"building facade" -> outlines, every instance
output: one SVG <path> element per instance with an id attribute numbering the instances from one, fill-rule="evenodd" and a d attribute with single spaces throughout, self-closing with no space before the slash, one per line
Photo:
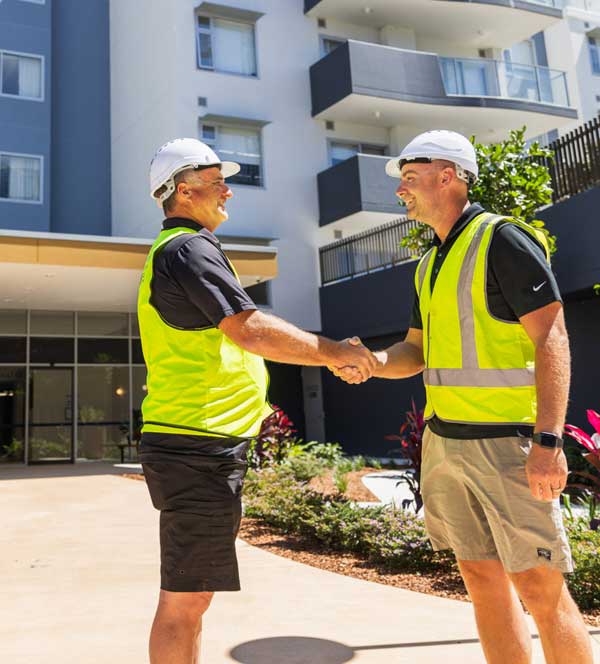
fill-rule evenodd
<path id="1" fill-rule="evenodd" d="M 148 166 L 156 147 L 177 136 L 198 137 L 243 168 L 232 181 L 234 196 L 228 205 L 230 218 L 218 232 L 245 285 L 261 306 L 307 329 L 340 337 L 359 333 L 376 345 L 404 335 L 412 296 L 409 277 L 415 265 L 409 260 L 371 275 L 372 232 L 388 234 L 378 252 L 397 258 L 396 219 L 403 217 L 384 163 L 418 132 L 437 127 L 455 129 L 486 143 L 504 138 L 509 130 L 527 125 L 527 136 L 552 140 L 596 115 L 600 106 L 600 60 L 595 39 L 600 17 L 594 0 L 574 0 L 564 9 L 562 0 L 407 0 L 403 2 L 340 0 L 175 0 L 166 14 L 164 0 L 145 0 L 143 16 L 136 0 L 0 0 L 0 457 L 9 462 L 70 461 L 134 456 L 145 377 L 135 314 L 135 293 L 145 255 L 163 217 L 148 191 Z M 369 390 L 384 393 L 382 380 L 356 389 L 337 384 L 319 370 L 272 365 L 273 400 L 287 410 L 306 439 L 337 438 L 350 449 L 371 450 L 381 431 L 366 432 L 355 419 L 382 418 L 359 407 Z M 416 380 L 389 389 L 381 404 L 391 425 L 419 391 Z M 348 418 L 347 404 L 356 400 L 357 409 Z"/>

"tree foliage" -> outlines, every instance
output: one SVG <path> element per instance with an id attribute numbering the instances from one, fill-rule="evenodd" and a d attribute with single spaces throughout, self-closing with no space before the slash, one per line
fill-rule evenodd
<path id="1" fill-rule="evenodd" d="M 524 137 L 526 127 L 516 130 L 511 130 L 508 139 L 498 143 L 487 145 L 476 142 L 474 137 L 470 138 L 474 145 L 479 166 L 479 179 L 470 189 L 469 197 L 472 202 L 478 202 L 488 211 L 503 215 L 516 217 L 541 230 L 546 236 L 552 254 L 556 249 L 556 238 L 546 229 L 543 221 L 535 218 L 536 211 L 552 202 L 551 176 L 545 164 L 547 159 L 553 159 L 553 152 L 536 142 L 527 145 Z M 422 255 L 430 248 L 433 235 L 431 229 L 424 224 L 420 224 L 401 240 L 401 246 L 408 247 L 416 258 Z"/>

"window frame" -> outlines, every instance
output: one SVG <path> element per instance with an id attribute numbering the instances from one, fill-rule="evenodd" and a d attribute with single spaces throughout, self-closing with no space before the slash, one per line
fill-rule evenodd
<path id="1" fill-rule="evenodd" d="M 227 17 L 222 17 L 206 14 L 198 13 L 195 15 L 196 29 L 196 49 L 197 55 L 196 60 L 197 68 L 203 71 L 210 71 L 224 75 L 241 76 L 247 79 L 259 79 L 258 49 L 257 44 L 256 22 L 232 19 Z M 215 67 L 215 55 L 216 51 L 213 37 L 214 23 L 215 19 L 243 25 L 248 25 L 252 27 L 254 47 L 254 67 L 255 73 L 251 74 L 246 74 L 239 72 L 222 70 Z M 213 66 L 202 65 L 201 61 L 200 34 L 207 34 L 210 40 L 211 55 Z M 199 26 L 199 18 L 207 19 L 211 25 L 208 28 Z"/>
<path id="2" fill-rule="evenodd" d="M 204 122 L 200 121 L 199 128 L 200 140 L 208 145 L 219 155 L 219 149 L 218 145 L 220 128 L 225 127 L 232 130 L 256 130 L 258 137 L 260 156 L 260 185 L 254 185 L 245 183 L 233 182 L 232 186 L 239 186 L 254 190 L 266 189 L 265 166 L 264 149 L 262 133 L 262 128 L 251 125 L 219 123 Z M 205 138 L 203 132 L 204 127 L 212 127 L 215 131 L 215 139 L 210 139 Z"/>
<path id="3" fill-rule="evenodd" d="M 348 39 L 346 38 L 329 35 L 323 34 L 319 34 L 319 48 L 320 56 L 322 59 L 334 51 L 325 52 L 325 42 L 327 41 L 338 42 L 340 46 L 347 43 Z"/>
<path id="4" fill-rule="evenodd" d="M 20 1 L 27 2 L 33 4 L 44 5 L 46 4 L 46 0 L 22 0 Z"/>
<path id="5" fill-rule="evenodd" d="M 29 200 L 13 198 L 5 198 L 0 196 L 0 203 L 24 204 L 43 205 L 44 203 L 44 155 L 34 154 L 18 153 L 0 150 L 0 159 L 2 156 L 34 158 L 40 160 L 40 200 Z"/>
<path id="6" fill-rule="evenodd" d="M 329 167 L 345 162 L 341 161 L 336 164 L 333 163 L 332 152 L 333 144 L 339 144 L 352 146 L 357 145 L 359 149 L 356 154 L 364 154 L 367 156 L 380 156 L 384 157 L 389 156 L 389 145 L 375 142 L 370 142 L 348 139 L 340 139 L 333 137 L 327 137 L 327 147 Z M 363 147 L 380 148 L 383 150 L 384 155 L 370 155 L 362 151 Z"/>
<path id="7" fill-rule="evenodd" d="M 598 43 L 600 40 L 595 36 L 589 34 L 586 35 L 587 47 L 589 58 L 591 74 L 594 76 L 600 76 L 600 44 Z M 599 65 L 596 69 L 594 65 L 594 61 L 593 52 L 597 53 L 596 54 L 596 60 Z"/>
<path id="8" fill-rule="evenodd" d="M 4 97 L 19 100 L 26 101 L 45 102 L 45 56 L 40 54 L 22 52 L 4 49 L 0 49 L 0 97 Z M 6 93 L 2 92 L 3 84 L 4 55 L 9 55 L 19 57 L 24 57 L 37 59 L 41 62 L 40 79 L 40 85 L 41 97 L 32 97 L 16 94 Z"/>

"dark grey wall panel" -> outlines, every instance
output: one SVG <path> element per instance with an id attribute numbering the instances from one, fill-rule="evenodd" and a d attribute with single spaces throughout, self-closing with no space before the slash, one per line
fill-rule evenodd
<path id="1" fill-rule="evenodd" d="M 600 187 L 597 187 L 550 207 L 538 214 L 539 218 L 543 219 L 551 232 L 557 236 L 557 244 L 558 250 L 553 259 L 553 265 L 562 293 L 567 296 L 573 293 L 590 288 L 596 283 L 600 283 L 600 253 L 597 249 L 600 245 Z"/>
<path id="2" fill-rule="evenodd" d="M 310 74 L 313 116 L 352 93 L 352 86 L 350 62 L 349 42 L 341 45 L 329 54 L 310 67 Z"/>
<path id="3" fill-rule="evenodd" d="M 53 59 L 54 89 L 52 108 L 52 166 L 53 176 L 51 229 L 56 232 L 110 235 L 111 231 L 110 132 L 109 4 L 108 0 L 60 0 L 53 3 L 53 15 L 54 55 Z"/>
<path id="4" fill-rule="evenodd" d="M 359 158 L 355 156 L 324 171 L 317 175 L 317 182 L 320 216 L 319 221 L 320 227 L 332 222 L 358 212 L 362 209 L 360 177 L 359 172 Z"/>
<path id="5" fill-rule="evenodd" d="M 397 333 L 408 328 L 413 301 L 415 260 L 397 266 L 321 288 L 320 299 L 323 333 L 338 339 L 354 334 L 364 337 L 371 337 Z"/>
<path id="6" fill-rule="evenodd" d="M 357 155 L 318 174 L 317 178 L 320 214 L 319 224 L 323 226 L 361 211 L 380 212 L 400 215 L 401 211 L 395 192 L 398 183 L 386 175 L 385 170 L 386 158 L 368 155 Z"/>

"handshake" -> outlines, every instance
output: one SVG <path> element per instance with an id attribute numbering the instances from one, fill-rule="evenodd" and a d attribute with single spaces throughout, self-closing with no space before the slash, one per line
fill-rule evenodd
<path id="1" fill-rule="evenodd" d="M 334 361 L 326 367 L 337 377 L 349 384 L 359 384 L 364 382 L 375 375 L 377 371 L 382 365 L 381 359 L 364 346 L 358 337 L 353 337 L 336 343 L 336 347 L 334 351 Z"/>

